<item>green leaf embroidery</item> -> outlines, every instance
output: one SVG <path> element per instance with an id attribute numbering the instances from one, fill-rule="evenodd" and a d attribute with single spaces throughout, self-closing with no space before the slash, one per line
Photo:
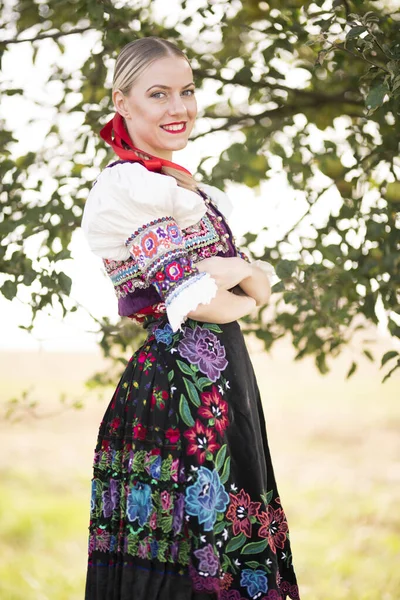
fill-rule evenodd
<path id="1" fill-rule="evenodd" d="M 157 525 L 161 528 L 164 533 L 167 533 L 171 531 L 172 527 L 172 519 L 173 519 L 172 515 L 168 516 L 163 516 L 157 520 Z"/>
<path id="2" fill-rule="evenodd" d="M 217 453 L 215 461 L 215 467 L 217 471 L 220 471 L 223 465 L 225 459 L 227 447 L 227 444 L 224 444 Z"/>
<path id="3" fill-rule="evenodd" d="M 245 563 L 246 565 L 253 569 L 257 569 L 263 566 L 264 565 L 260 565 L 262 564 L 256 561 L 249 561 Z"/>
<path id="4" fill-rule="evenodd" d="M 183 379 L 190 401 L 197 407 L 199 407 L 201 403 L 198 393 L 193 383 L 184 377 Z"/>
<path id="5" fill-rule="evenodd" d="M 187 364 L 180 360 L 176 360 L 176 363 L 180 370 L 187 375 L 188 375 L 191 377 L 193 377 L 193 372 L 189 366 Z"/>
<path id="6" fill-rule="evenodd" d="M 171 369 L 168 373 L 168 381 L 171 382 L 173 380 L 174 376 L 174 371 L 172 370 Z"/>
<path id="7" fill-rule="evenodd" d="M 168 481 L 170 479 L 171 475 L 172 457 L 168 457 L 162 461 L 161 468 L 160 480 L 164 481 Z"/>
<path id="8" fill-rule="evenodd" d="M 142 450 L 141 451 L 137 451 L 134 455 L 132 467 L 133 472 L 140 472 L 144 470 L 144 463 L 146 456 L 146 451 Z"/>
<path id="9" fill-rule="evenodd" d="M 203 391 L 205 387 L 212 385 L 212 383 L 208 378 L 204 377 L 200 377 L 195 383 L 195 385 L 201 390 L 199 391 Z"/>
<path id="10" fill-rule="evenodd" d="M 187 401 L 184 395 L 182 393 L 181 396 L 179 405 L 179 409 L 180 415 L 185 424 L 189 427 L 193 427 L 195 423 L 195 422 L 191 414 L 189 406 Z"/>
<path id="11" fill-rule="evenodd" d="M 207 329 L 216 333 L 222 333 L 222 329 L 216 324 L 212 323 L 203 323 L 203 329 Z"/>
<path id="12" fill-rule="evenodd" d="M 213 529 L 214 533 L 214 534 L 218 534 L 222 532 L 225 528 L 226 527 L 226 523 L 225 521 L 221 521 L 215 525 Z"/>
<path id="13" fill-rule="evenodd" d="M 268 541 L 267 539 L 256 542 L 254 542 L 247 544 L 242 548 L 241 553 L 244 554 L 255 554 L 264 551 L 268 545 Z"/>
<path id="14" fill-rule="evenodd" d="M 243 533 L 240 533 L 239 535 L 231 539 L 228 543 L 226 547 L 226 552 L 232 552 L 242 547 L 245 543 L 247 538 L 246 537 Z"/>
<path id="15" fill-rule="evenodd" d="M 230 473 L 230 463 L 231 459 L 230 456 L 228 456 L 225 462 L 222 474 L 220 478 L 221 483 L 224 484 L 228 481 Z"/>

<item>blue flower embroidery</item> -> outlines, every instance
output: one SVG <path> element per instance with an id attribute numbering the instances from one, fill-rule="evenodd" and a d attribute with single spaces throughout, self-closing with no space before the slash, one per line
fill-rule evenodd
<path id="1" fill-rule="evenodd" d="M 152 509 L 151 496 L 151 489 L 149 485 L 138 482 L 131 487 L 127 500 L 126 514 L 129 520 L 132 521 L 138 520 L 139 525 L 142 526 L 146 523 Z"/>
<path id="2" fill-rule="evenodd" d="M 157 540 L 152 540 L 150 543 L 151 554 L 152 558 L 157 558 L 158 548 L 159 545 Z"/>
<path id="3" fill-rule="evenodd" d="M 157 342 L 161 342 L 167 345 L 172 343 L 173 337 L 173 332 L 171 326 L 167 323 L 163 329 L 159 328 L 155 330 L 154 334 Z"/>
<path id="4" fill-rule="evenodd" d="M 217 512 L 223 512 L 229 502 L 229 497 L 220 481 L 219 475 L 215 469 L 212 471 L 205 467 L 200 467 L 198 471 L 198 477 L 197 481 L 186 489 L 185 502 L 186 512 L 190 515 L 198 517 L 199 523 L 204 524 L 204 531 L 211 531 L 216 520 Z"/>
<path id="5" fill-rule="evenodd" d="M 247 591 L 249 595 L 253 598 L 257 595 L 261 595 L 261 593 L 266 593 L 268 589 L 268 585 L 267 578 L 264 571 L 258 570 L 244 569 L 241 574 L 241 578 L 240 583 L 243 587 L 247 587 Z"/>
<path id="6" fill-rule="evenodd" d="M 91 506 L 90 504 L 91 511 L 92 513 L 95 509 L 96 491 L 96 480 L 92 480 L 91 493 Z"/>
<path id="7" fill-rule="evenodd" d="M 157 457 L 150 467 L 150 471 L 151 475 L 154 479 L 159 480 L 161 475 L 161 465 L 162 461 L 161 456 L 157 456 Z"/>

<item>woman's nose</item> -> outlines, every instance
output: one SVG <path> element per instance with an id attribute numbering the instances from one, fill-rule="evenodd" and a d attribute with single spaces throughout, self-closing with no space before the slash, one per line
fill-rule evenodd
<path id="1" fill-rule="evenodd" d="M 169 112 L 171 115 L 182 114 L 186 114 L 186 107 L 180 94 L 179 94 L 171 96 L 169 107 Z"/>

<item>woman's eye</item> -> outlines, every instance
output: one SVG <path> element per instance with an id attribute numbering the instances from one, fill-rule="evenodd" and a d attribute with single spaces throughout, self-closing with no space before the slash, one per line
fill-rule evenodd
<path id="1" fill-rule="evenodd" d="M 152 94 L 151 95 L 152 99 L 153 97 L 155 98 L 159 98 L 163 97 L 164 93 L 165 92 L 156 92 Z"/>
<path id="2" fill-rule="evenodd" d="M 184 95 L 191 96 L 195 94 L 195 89 L 188 89 L 183 92 Z"/>

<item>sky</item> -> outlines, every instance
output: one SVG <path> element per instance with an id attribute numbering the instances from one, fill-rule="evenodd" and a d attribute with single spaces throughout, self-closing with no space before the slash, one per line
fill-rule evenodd
<path id="1" fill-rule="evenodd" d="M 29 321 L 29 309 L 24 303 L 23 293 L 11 302 L 0 297 L 0 349 L 62 351 L 94 351 L 97 347 L 97 337 L 90 314 L 99 317 L 105 315 L 117 320 L 117 303 L 111 282 L 103 271 L 101 259 L 91 253 L 82 231 L 74 231 L 71 249 L 73 258 L 66 267 L 66 271 L 73 281 L 71 296 L 79 303 L 80 309 L 64 318 L 57 310 L 50 315 L 42 314 L 38 318 L 32 335 L 20 329 L 18 325 L 27 325 Z M 15 149 L 16 153 L 38 150 L 43 142 L 43 130 L 42 123 L 51 120 L 58 94 L 57 83 L 45 86 L 51 62 L 56 54 L 53 43 L 48 40 L 42 40 L 35 66 L 31 62 L 32 49 L 29 43 L 11 46 L 5 54 L 3 61 L 2 78 L 12 87 L 22 87 L 25 91 L 23 98 L 15 96 L 4 98 L 1 103 L 2 113 L 8 126 L 14 130 L 19 141 Z M 245 186 L 229 185 L 226 190 L 234 206 L 234 211 L 230 219 L 232 230 L 238 239 L 248 231 L 257 232 L 268 224 L 277 237 L 300 217 L 307 205 L 301 192 L 290 190 L 283 174 L 278 174 L 269 181 L 262 184 L 259 191 L 255 192 Z M 228 133 L 215 135 L 211 146 L 209 137 L 190 142 L 185 149 L 174 154 L 174 160 L 194 172 L 203 156 L 217 156 L 228 144 Z M 82 60 L 93 47 L 95 36 L 90 32 L 83 37 L 64 38 L 67 47 L 65 55 L 56 57 L 58 62 L 66 62 L 71 69 L 80 67 Z M 316 206 L 314 217 L 317 221 L 325 215 L 327 209 L 334 209 L 339 206 L 340 198 L 334 191 L 324 199 L 324 211 L 319 215 Z M 292 86 L 304 83 L 304 71 L 292 69 L 288 75 Z M 198 90 L 197 99 L 200 108 L 210 101 L 210 89 Z M 69 121 L 65 131 L 66 138 L 73 140 L 74 132 L 73 121 Z M 166 16 L 166 4 L 157 0 L 156 4 L 160 17 Z M 172 18 L 180 2 L 168 3 L 169 18 Z M 36 247 L 34 241 L 27 250 L 34 256 Z M 32 101 L 38 101 L 46 107 L 36 107 Z M 260 236 L 259 247 L 260 251 L 265 237 Z M 319 144 L 318 135 L 316 131 L 314 143 Z M 338 136 L 342 126 L 338 123 Z M 78 117 L 75 126 L 80 126 Z"/>

